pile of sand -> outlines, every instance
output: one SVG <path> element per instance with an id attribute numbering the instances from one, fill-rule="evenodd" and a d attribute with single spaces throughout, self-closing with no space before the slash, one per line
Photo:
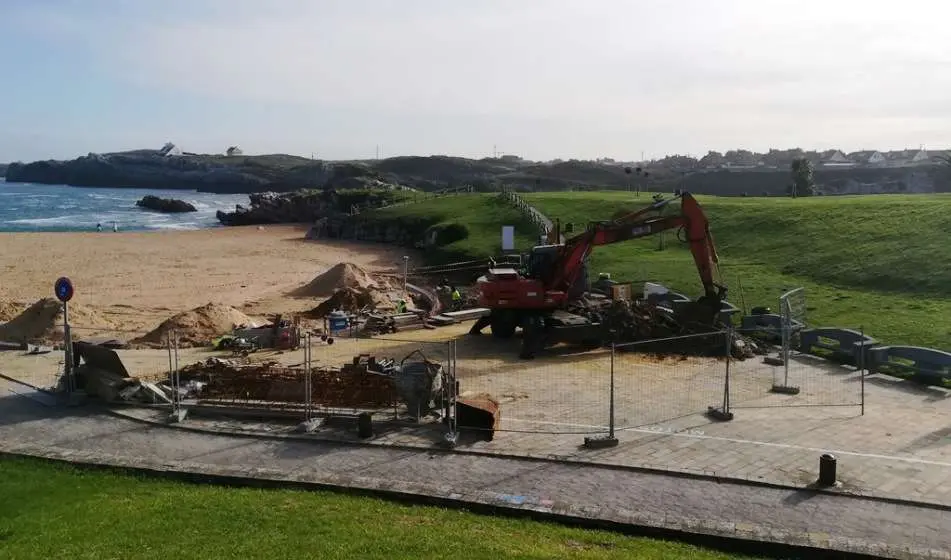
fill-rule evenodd
<path id="1" fill-rule="evenodd" d="M 26 305 L 16 302 L 4 301 L 0 301 L 0 323 L 7 322 L 21 313 L 25 309 Z"/>
<path id="2" fill-rule="evenodd" d="M 215 303 L 210 303 L 205 305 L 173 316 L 145 335 L 129 342 L 132 344 L 159 347 L 164 347 L 167 343 L 167 335 L 173 331 L 178 335 L 179 347 L 183 348 L 207 346 L 218 336 L 229 333 L 236 327 L 255 325 L 255 320 L 233 307 Z"/>
<path id="3" fill-rule="evenodd" d="M 389 283 L 384 279 L 375 277 L 357 265 L 350 263 L 340 263 L 316 277 L 309 283 L 295 290 L 291 295 L 299 297 L 311 297 L 318 298 L 331 297 L 339 290 L 353 289 L 362 291 L 379 290 L 385 290 L 390 288 Z"/>
<path id="4" fill-rule="evenodd" d="M 305 314 L 313 318 L 323 318 L 333 311 L 340 310 L 350 313 L 356 313 L 367 307 L 373 310 L 394 310 L 396 306 L 393 300 L 385 293 L 374 290 L 364 290 L 352 288 L 338 289 L 332 296 Z"/>
<path id="5" fill-rule="evenodd" d="M 19 314 L 0 326 L 0 340 L 14 342 L 40 344 L 56 343 L 64 341 L 62 304 L 54 298 L 44 298 L 33 304 Z M 97 332 L 114 330 L 117 326 L 96 310 L 78 303 L 69 304 L 70 321 L 73 339 L 81 339 Z"/>

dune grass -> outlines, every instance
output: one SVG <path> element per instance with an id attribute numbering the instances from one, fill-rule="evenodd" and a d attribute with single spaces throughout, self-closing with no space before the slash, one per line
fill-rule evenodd
<path id="1" fill-rule="evenodd" d="M 517 519 L 484 516 L 456 510 L 400 505 L 377 499 L 318 492 L 242 489 L 184 484 L 100 471 L 88 471 L 31 460 L 0 458 L 0 557 L 13 560 L 68 558 L 74 560 L 178 558 L 331 559 L 509 558 L 660 559 L 723 560 L 740 557 L 683 544 Z"/>

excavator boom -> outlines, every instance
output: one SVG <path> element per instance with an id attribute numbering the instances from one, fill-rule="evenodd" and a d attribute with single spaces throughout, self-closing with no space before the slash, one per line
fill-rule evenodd
<path id="1" fill-rule="evenodd" d="M 672 199 L 661 200 L 643 209 L 612 221 L 594 223 L 584 232 L 568 240 L 553 270 L 553 277 L 546 283 L 549 290 L 565 291 L 576 282 L 585 261 L 594 247 L 645 237 L 673 229 L 678 229 L 684 232 L 704 287 L 705 296 L 722 298 L 725 288 L 718 283 L 718 257 L 709 228 L 709 223 L 702 209 L 693 196 L 684 192 L 679 197 L 682 203 L 679 214 L 665 216 L 653 214 L 669 204 Z"/>

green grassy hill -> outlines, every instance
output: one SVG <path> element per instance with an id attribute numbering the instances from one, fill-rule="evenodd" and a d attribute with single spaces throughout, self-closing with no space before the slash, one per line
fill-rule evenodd
<path id="1" fill-rule="evenodd" d="M 880 195 L 855 197 L 779 198 L 741 198 L 697 197 L 707 213 L 720 254 L 722 279 L 731 288 L 727 298 L 739 306 L 767 305 L 778 310 L 778 297 L 790 288 L 806 287 L 809 324 L 861 328 L 884 342 L 951 349 L 951 247 L 945 241 L 951 229 L 951 196 Z M 665 236 L 666 249 L 658 251 L 659 236 L 594 249 L 591 273 L 610 272 L 614 279 L 634 282 L 659 281 L 690 295 L 699 295 L 700 282 L 688 252 L 672 232 Z M 438 216 L 443 220 L 466 224 L 469 237 L 452 245 L 456 252 L 472 256 L 498 251 L 500 223 L 514 223 L 513 211 L 492 198 L 462 196 L 392 209 L 405 214 Z M 525 197 L 548 216 L 583 227 L 588 221 L 609 219 L 621 208 L 634 210 L 650 203 L 650 196 L 618 192 L 591 192 L 583 193 L 540 193 Z M 527 223 L 515 223 L 523 247 L 531 246 L 533 235 Z"/>

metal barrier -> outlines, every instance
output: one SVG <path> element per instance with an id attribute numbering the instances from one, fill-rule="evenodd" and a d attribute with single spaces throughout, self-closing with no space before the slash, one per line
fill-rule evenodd
<path id="1" fill-rule="evenodd" d="M 712 333 L 682 336 L 616 345 L 615 366 L 616 424 L 619 429 L 639 428 L 666 423 L 708 413 L 729 406 L 726 392 L 728 360 L 724 357 L 731 342 L 729 330 Z"/>
<path id="2" fill-rule="evenodd" d="M 761 356 L 744 360 L 732 360 L 730 400 L 733 409 L 748 408 L 827 406 L 864 406 L 864 366 L 848 367 L 794 349 L 781 347 L 777 356 Z M 737 335 L 755 338 L 760 331 L 737 329 Z"/>
<path id="3" fill-rule="evenodd" d="M 456 339 L 453 372 L 459 387 L 459 397 L 463 399 L 492 398 L 502 410 L 499 430 L 509 432 L 593 434 L 607 432 L 610 420 L 609 408 L 610 398 L 611 352 L 605 348 L 585 350 L 574 347 L 556 347 L 532 360 L 518 360 L 520 340 L 503 340 L 492 337 L 465 336 Z"/>

